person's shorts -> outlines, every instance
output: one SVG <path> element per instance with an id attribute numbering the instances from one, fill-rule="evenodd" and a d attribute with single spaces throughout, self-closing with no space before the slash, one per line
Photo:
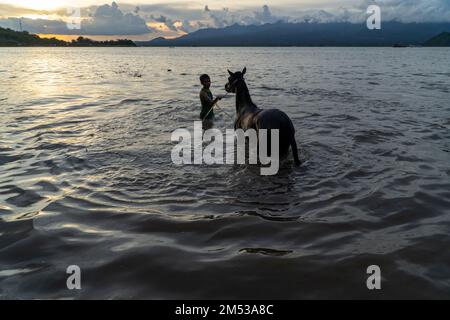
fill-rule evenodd
<path id="1" fill-rule="evenodd" d="M 203 130 L 207 130 L 211 129 L 214 125 L 214 123 L 213 119 L 205 119 L 205 121 L 204 119 L 202 123 L 203 127 Z"/>

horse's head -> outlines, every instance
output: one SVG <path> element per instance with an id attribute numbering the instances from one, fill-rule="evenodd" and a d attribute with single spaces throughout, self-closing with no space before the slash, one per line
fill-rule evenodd
<path id="1" fill-rule="evenodd" d="M 236 88 L 242 80 L 243 82 L 244 80 L 244 76 L 246 73 L 246 68 L 244 68 L 242 72 L 238 72 L 240 71 L 234 73 L 228 70 L 228 72 L 230 76 L 228 79 L 228 83 L 225 86 L 225 90 L 230 93 L 236 93 Z"/>

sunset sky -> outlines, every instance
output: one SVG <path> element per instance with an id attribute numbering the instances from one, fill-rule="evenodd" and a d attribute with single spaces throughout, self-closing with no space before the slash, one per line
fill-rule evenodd
<path id="1" fill-rule="evenodd" d="M 383 19 L 407 22 L 437 22 L 450 21 L 450 0 L 444 0 L 309 0 L 208 0 L 204 1 L 194 0 L 123 0 L 116 3 L 104 1 L 82 0 L 0 0 L 0 27 L 6 27 L 16 30 L 20 29 L 43 35 L 55 35 L 59 38 L 69 39 L 81 35 L 89 36 L 96 39 L 125 38 L 136 40 L 148 40 L 159 36 L 176 37 L 203 28 L 212 27 L 216 28 L 225 27 L 236 23 L 244 25 L 255 25 L 280 21 L 291 22 L 349 22 L 358 23 L 365 20 L 367 7 L 374 2 L 381 7 Z M 69 29 L 66 23 L 75 22 L 70 16 L 70 7 L 80 8 L 79 28 Z"/>
<path id="2" fill-rule="evenodd" d="M 153 4 L 179 4 L 196 6 L 213 5 L 220 5 L 220 6 L 240 8 L 245 7 L 258 7 L 265 4 L 270 5 L 276 5 L 293 7 L 298 6 L 315 4 L 319 3 L 323 5 L 332 5 L 358 2 L 353 0 L 341 1 L 343 0 L 269 0 L 265 1 L 255 0 L 247 0 L 243 1 L 235 0 L 212 0 L 208 1 L 194 0 L 189 0 L 185 1 L 181 0 L 161 0 L 157 1 L 133 0 L 123 0 L 117 3 L 141 5 L 145 4 L 149 5 Z M 104 4 L 100 1 L 88 0 L 37 0 L 2 0 L 0 3 L 10 4 L 27 8 L 40 9 L 54 9 L 67 6 L 87 6 Z"/>

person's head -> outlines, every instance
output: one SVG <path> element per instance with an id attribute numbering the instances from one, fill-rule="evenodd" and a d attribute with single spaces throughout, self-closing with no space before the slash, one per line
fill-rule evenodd
<path id="1" fill-rule="evenodd" d="M 211 85 L 211 80 L 209 76 L 210 75 L 204 74 L 200 76 L 200 81 L 202 85 L 206 88 L 209 88 Z"/>

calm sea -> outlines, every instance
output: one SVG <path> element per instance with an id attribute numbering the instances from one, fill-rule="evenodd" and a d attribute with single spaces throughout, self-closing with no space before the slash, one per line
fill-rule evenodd
<path id="1" fill-rule="evenodd" d="M 152 299 L 175 298 L 450 298 L 450 49 L 417 48 L 0 48 L 0 298 L 79 298 Z M 296 169 L 289 160 L 275 177 L 262 177 L 254 166 L 174 166 L 170 159 L 172 130 L 192 127 L 200 112 L 198 75 L 210 73 L 213 94 L 224 94 L 228 68 L 234 72 L 247 66 L 247 80 L 254 102 L 261 108 L 278 108 L 289 114 L 294 123 L 304 165 Z M 233 128 L 229 115 L 235 110 L 233 96 L 225 98 L 216 112 L 218 129 Z M 80 266 L 82 290 L 69 291 L 66 286 L 66 268 L 71 265 Z M 370 291 L 366 285 L 368 266 L 380 266 L 382 290 Z"/>

